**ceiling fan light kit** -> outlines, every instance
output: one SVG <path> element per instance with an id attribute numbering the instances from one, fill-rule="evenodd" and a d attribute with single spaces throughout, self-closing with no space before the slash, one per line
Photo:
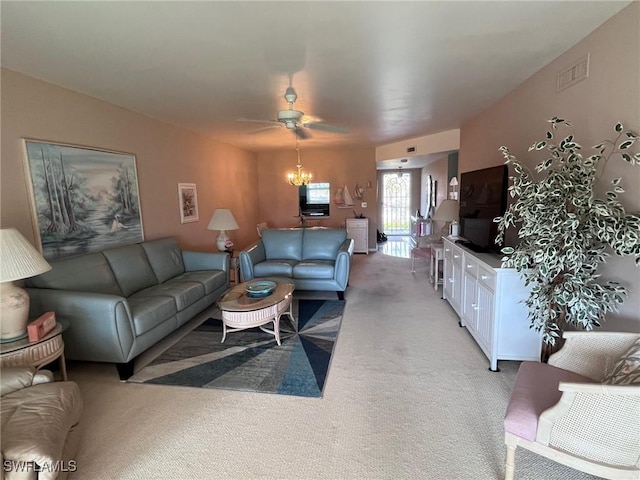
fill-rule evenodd
<path id="1" fill-rule="evenodd" d="M 288 108 L 277 112 L 277 121 L 241 118 L 236 121 L 247 122 L 268 123 L 275 127 L 284 127 L 293 132 L 298 139 L 306 139 L 310 136 L 304 129 L 310 129 L 341 134 L 348 134 L 349 130 L 343 127 L 327 124 L 320 121 L 306 121 L 309 117 L 304 118 L 306 113 L 293 108 L 294 103 L 297 99 L 297 95 L 294 88 L 290 85 L 285 91 L 284 98 L 288 104 Z"/>

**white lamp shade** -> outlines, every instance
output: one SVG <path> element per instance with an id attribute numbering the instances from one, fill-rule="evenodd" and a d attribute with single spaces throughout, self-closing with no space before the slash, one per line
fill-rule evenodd
<path id="1" fill-rule="evenodd" d="M 207 228 L 210 230 L 218 230 L 223 231 L 240 229 L 233 215 L 229 209 L 216 209 L 209 223 Z"/>
<path id="2" fill-rule="evenodd" d="M 458 201 L 450 199 L 444 199 L 438 207 L 431 220 L 439 221 L 452 222 L 458 220 L 459 208 Z"/>
<path id="3" fill-rule="evenodd" d="M 8 228 L 4 229 L 0 229 L 0 282 L 7 282 L 31 277 L 46 272 L 52 268 L 49 264 L 35 248 L 27 241 L 25 237 L 14 228 Z"/>
<path id="4" fill-rule="evenodd" d="M 46 272 L 52 268 L 35 248 L 14 228 L 0 229 L 0 314 L 2 318 L 0 325 L 0 342 L 11 341 L 26 336 L 26 329 L 29 311 L 29 296 L 25 290 L 13 284 L 12 281 L 31 277 Z"/>

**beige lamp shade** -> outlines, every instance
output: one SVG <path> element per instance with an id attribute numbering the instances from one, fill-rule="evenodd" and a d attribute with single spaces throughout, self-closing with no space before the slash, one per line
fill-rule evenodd
<path id="1" fill-rule="evenodd" d="M 14 228 L 4 228 L 0 230 L 0 282 L 5 282 L 22 279 L 37 275 L 46 272 L 52 268 L 49 264 L 42 256 L 26 239 L 23 235 Z"/>
<path id="2" fill-rule="evenodd" d="M 233 215 L 229 209 L 216 209 L 209 223 L 207 228 L 210 230 L 233 230 L 240 229 Z"/>
<path id="3" fill-rule="evenodd" d="M 13 284 L 12 281 L 31 277 L 46 272 L 52 268 L 37 250 L 14 228 L 0 229 L 0 341 L 5 342 L 20 338 L 26 335 L 26 329 L 29 311 L 29 300 L 28 293 L 23 289 Z"/>
<path id="4" fill-rule="evenodd" d="M 452 222 L 458 220 L 459 208 L 458 201 L 450 199 L 444 199 L 438 207 L 431 220 L 439 221 Z"/>
<path id="5" fill-rule="evenodd" d="M 219 251 L 225 251 L 225 244 L 229 238 L 225 231 L 232 230 L 240 229 L 233 215 L 229 209 L 216 209 L 207 227 L 210 230 L 219 230 L 220 232 L 217 238 L 217 246 Z"/>

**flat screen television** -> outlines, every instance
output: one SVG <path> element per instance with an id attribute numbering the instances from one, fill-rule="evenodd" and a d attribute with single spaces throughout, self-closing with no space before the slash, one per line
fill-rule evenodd
<path id="1" fill-rule="evenodd" d="M 330 183 L 309 183 L 308 185 L 299 187 L 299 202 L 300 214 L 304 216 L 318 217 L 329 216 L 331 195 L 330 187 Z"/>
<path id="2" fill-rule="evenodd" d="M 500 252 L 502 246 L 495 243 L 497 232 L 497 223 L 492 222 L 494 218 L 503 215 L 506 210 L 507 204 L 509 173 L 507 165 L 503 165 L 464 173 L 460 174 L 460 199 L 459 222 L 460 235 L 463 239 L 460 243 L 464 244 L 474 251 L 481 252 Z"/>

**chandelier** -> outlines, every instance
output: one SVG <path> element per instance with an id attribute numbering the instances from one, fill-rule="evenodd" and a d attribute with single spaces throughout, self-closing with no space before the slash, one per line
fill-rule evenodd
<path id="1" fill-rule="evenodd" d="M 296 137 L 297 166 L 296 164 L 297 170 L 296 172 L 289 172 L 287 175 L 287 180 L 290 185 L 295 186 L 299 186 L 308 185 L 312 178 L 312 174 L 307 172 L 303 171 L 300 159 L 300 154 L 298 140 Z"/>

